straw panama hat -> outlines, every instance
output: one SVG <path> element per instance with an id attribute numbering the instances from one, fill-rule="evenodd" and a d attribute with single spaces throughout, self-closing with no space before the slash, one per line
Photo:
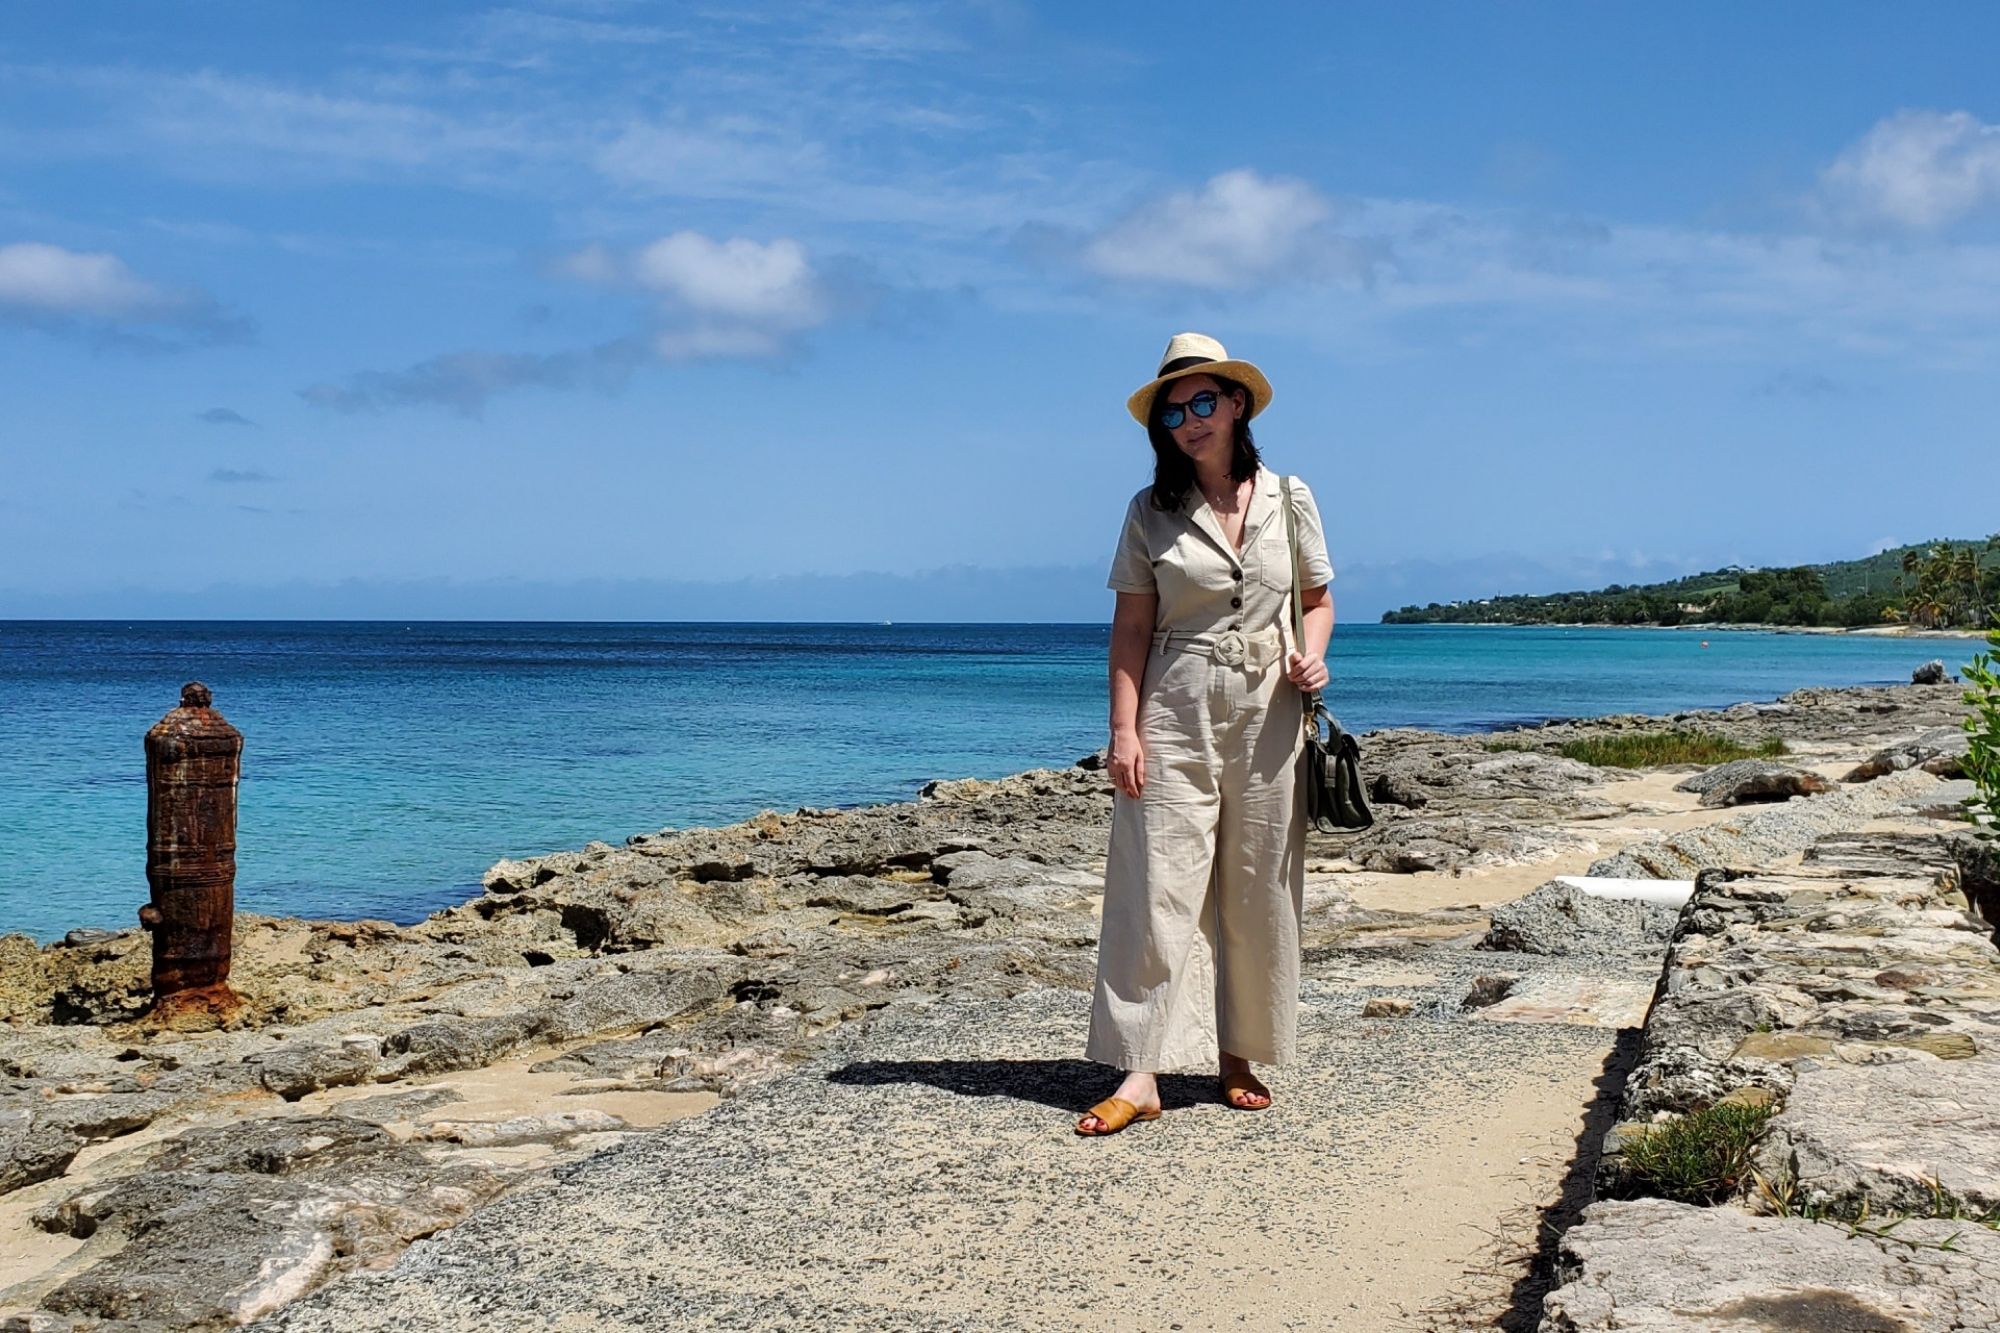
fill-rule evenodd
<path id="1" fill-rule="evenodd" d="M 1206 374 L 1228 378 L 1243 386 L 1250 396 L 1249 417 L 1254 417 L 1270 403 L 1273 392 L 1268 380 L 1255 365 L 1247 361 L 1230 359 L 1221 343 L 1201 333 L 1182 331 L 1171 338 L 1163 354 L 1156 376 L 1128 398 L 1128 410 L 1142 426 L 1149 425 L 1149 413 L 1156 393 L 1163 384 L 1189 375 Z"/>

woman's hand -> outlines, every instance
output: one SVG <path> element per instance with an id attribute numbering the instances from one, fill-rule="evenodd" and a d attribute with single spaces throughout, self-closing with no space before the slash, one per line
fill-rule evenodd
<path id="1" fill-rule="evenodd" d="M 1136 799 L 1141 796 L 1144 784 L 1145 756 L 1143 744 L 1135 727 L 1128 730 L 1118 730 L 1113 732 L 1107 758 L 1107 771 L 1116 790 L 1125 795 Z"/>
<path id="2" fill-rule="evenodd" d="M 1297 652 L 1289 654 L 1286 677 L 1305 694 L 1320 691 L 1328 683 L 1330 675 L 1322 657 L 1308 658 Z"/>

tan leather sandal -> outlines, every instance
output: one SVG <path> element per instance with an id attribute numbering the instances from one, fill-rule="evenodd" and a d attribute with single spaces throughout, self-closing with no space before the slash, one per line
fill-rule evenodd
<path id="1" fill-rule="evenodd" d="M 1135 1120 L 1148 1121 L 1159 1119 L 1160 1113 L 1158 1109 L 1142 1111 L 1131 1102 L 1115 1097 L 1101 1102 L 1090 1108 L 1077 1122 L 1075 1132 L 1083 1136 L 1100 1136 L 1120 1132 Z M 1084 1128 L 1084 1121 L 1094 1118 L 1100 1122 L 1100 1128 Z"/>
<path id="2" fill-rule="evenodd" d="M 1268 1109 L 1273 1100 L 1269 1089 L 1252 1074 L 1245 1071 L 1227 1074 L 1221 1078 L 1222 1102 L 1233 1109 L 1247 1111 L 1260 1111 Z M 1246 1092 L 1263 1097 L 1263 1104 L 1245 1104 L 1237 1100 L 1237 1094 Z"/>

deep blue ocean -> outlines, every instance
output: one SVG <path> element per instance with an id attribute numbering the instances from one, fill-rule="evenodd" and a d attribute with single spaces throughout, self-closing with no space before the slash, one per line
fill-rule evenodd
<path id="1" fill-rule="evenodd" d="M 1106 627 L 1091 625 L 924 625 L 0 622 L 0 929 L 52 938 L 75 926 L 128 927 L 145 898 L 143 734 L 196 678 L 213 688 L 217 708 L 244 733 L 236 903 L 244 911 L 411 921 L 473 893 L 491 862 L 671 827 L 729 822 L 768 808 L 843 806 L 911 798 L 924 781 L 1068 764 L 1104 743 Z M 1942 655 L 1955 670 L 1974 650 L 1967 642 L 1741 632 L 1355 625 L 1338 630 L 1331 655 L 1334 709 L 1351 731 L 1399 725 L 1466 731 L 1563 716 L 1665 711 L 1769 699 L 1800 686 L 1903 682 L 1920 661 Z"/>

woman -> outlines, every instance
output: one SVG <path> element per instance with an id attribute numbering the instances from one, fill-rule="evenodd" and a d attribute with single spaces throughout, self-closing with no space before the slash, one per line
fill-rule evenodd
<path id="1" fill-rule="evenodd" d="M 1115 791 L 1096 988 L 1086 1055 L 1127 1072 L 1115 1092 L 1076 1122 L 1078 1134 L 1105 1135 L 1160 1113 L 1157 1071 L 1218 1058 L 1223 1101 L 1238 1110 L 1262 1110 L 1272 1102 L 1251 1063 L 1282 1065 L 1292 1054 L 1296 1022 L 1304 821 L 1296 777 L 1303 746 L 1302 695 L 1326 684 L 1325 649 L 1332 630 L 1331 568 L 1314 499 L 1301 481 L 1288 482 L 1302 576 L 1303 643 L 1293 642 L 1288 602 L 1294 573 L 1284 511 L 1286 482 L 1262 466 L 1248 423 L 1273 396 L 1264 374 L 1204 335 L 1184 332 L 1171 339 L 1156 375 L 1129 398 L 1128 409 L 1147 429 L 1156 458 L 1154 482 L 1130 503 L 1108 583 L 1118 594 L 1110 648 L 1111 737 L 1107 766 Z"/>

